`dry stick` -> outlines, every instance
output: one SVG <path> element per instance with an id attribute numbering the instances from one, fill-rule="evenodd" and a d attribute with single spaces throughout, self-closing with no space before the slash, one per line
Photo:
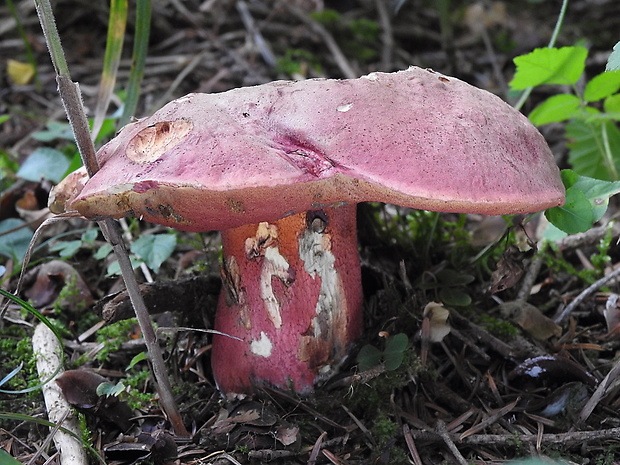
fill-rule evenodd
<path id="1" fill-rule="evenodd" d="M 587 298 L 607 283 L 620 275 L 620 266 L 618 268 L 606 276 L 598 280 L 583 291 L 554 318 L 555 323 L 560 324 L 569 316 L 571 312 Z"/>
<path id="2" fill-rule="evenodd" d="M 240 0 L 236 4 L 237 10 L 247 31 L 251 34 L 253 40 L 265 62 L 273 69 L 277 64 L 277 60 L 268 42 L 264 38 L 256 25 L 254 20 L 245 2 Z"/>
<path id="3" fill-rule="evenodd" d="M 392 61 L 394 53 L 394 43 L 393 30 L 387 4 L 384 0 L 375 0 L 375 6 L 378 13 L 380 26 L 382 30 L 381 38 L 382 42 L 381 63 L 382 71 L 390 71 L 393 61 Z"/>
<path id="4" fill-rule="evenodd" d="M 602 398 L 617 381 L 617 380 L 620 375 L 620 361 L 618 361 L 608 373 L 605 378 L 601 382 L 591 397 L 581 411 L 575 426 L 579 426 L 587 420 L 594 409 L 598 404 Z"/>
<path id="5" fill-rule="evenodd" d="M 545 445 L 553 444 L 572 445 L 580 445 L 588 441 L 599 441 L 609 439 L 617 439 L 620 435 L 620 428 L 610 428 L 610 429 L 586 431 L 578 431 L 563 433 L 544 433 L 541 440 L 538 434 L 480 434 L 471 436 L 459 441 L 457 435 L 453 434 L 448 436 L 457 444 L 472 445 L 489 445 L 499 447 L 518 447 L 519 444 L 536 444 L 538 440 Z M 443 439 L 438 432 L 423 430 L 412 430 L 411 434 L 414 439 L 434 443 L 442 441 Z"/>
<path id="6" fill-rule="evenodd" d="M 190 436 L 183 423 L 174 398 L 161 351 L 147 310 L 141 295 L 118 224 L 110 218 L 97 223 L 105 236 L 112 245 L 118 260 L 126 287 L 145 340 L 162 407 L 172 425 L 174 431 L 178 436 L 187 437 Z M 53 20 L 53 15 L 49 2 L 42 0 L 36 0 L 37 10 L 57 76 L 58 90 L 70 124 L 73 130 L 79 151 L 89 176 L 93 176 L 99 169 L 94 146 L 91 139 L 88 123 L 84 110 L 78 85 L 71 80 L 66 61 L 60 43 L 60 39 Z"/>
<path id="7" fill-rule="evenodd" d="M 310 27 L 312 31 L 319 35 L 323 40 L 333 56 L 336 63 L 345 78 L 352 79 L 357 78 L 359 73 L 356 73 L 350 64 L 334 38 L 323 25 L 313 19 L 300 9 L 290 4 L 286 4 L 288 11 L 294 15 L 299 20 L 306 25 Z"/>
<path id="8" fill-rule="evenodd" d="M 445 428 L 445 424 L 442 420 L 438 421 L 436 426 L 436 430 L 439 435 L 450 450 L 460 465 L 468 465 L 467 461 L 462 455 L 456 446 L 454 442 Z"/>

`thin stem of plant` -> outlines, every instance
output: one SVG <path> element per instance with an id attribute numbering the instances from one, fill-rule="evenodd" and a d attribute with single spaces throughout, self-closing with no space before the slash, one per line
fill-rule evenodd
<path id="1" fill-rule="evenodd" d="M 110 219 L 98 222 L 106 239 L 112 244 L 120 266 L 122 275 L 143 335 L 151 363 L 162 407 L 169 419 L 176 434 L 185 437 L 190 436 L 183 423 L 174 398 L 159 344 L 149 315 L 140 292 L 118 224 Z M 36 0 L 35 3 L 52 61 L 57 74 L 59 93 L 75 136 L 79 151 L 89 176 L 93 176 L 99 168 L 80 94 L 78 85 L 71 81 L 69 71 L 56 27 L 52 10 L 49 0 Z"/>
<path id="2" fill-rule="evenodd" d="M 556 42 L 560 31 L 564 21 L 564 19 L 568 5 L 568 0 L 563 0 L 563 1 L 558 18 L 556 22 L 555 27 L 549 42 L 546 48 L 553 48 Z M 523 91 L 518 101 L 514 106 L 515 109 L 520 110 L 523 106 L 529 97 L 534 87 L 529 87 Z"/>

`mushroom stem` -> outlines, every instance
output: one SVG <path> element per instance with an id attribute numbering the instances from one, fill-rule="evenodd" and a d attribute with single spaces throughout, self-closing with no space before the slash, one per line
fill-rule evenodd
<path id="1" fill-rule="evenodd" d="M 222 232 L 223 262 L 222 274 L 224 286 L 217 309 L 215 329 L 234 338 L 219 335 L 213 336 L 212 365 L 215 379 L 220 390 L 228 395 L 248 393 L 261 384 L 293 389 L 301 393 L 310 393 L 315 383 L 331 376 L 346 357 L 348 347 L 362 330 L 362 290 L 356 231 L 356 205 L 348 204 L 292 215 L 274 222 L 247 225 Z"/>

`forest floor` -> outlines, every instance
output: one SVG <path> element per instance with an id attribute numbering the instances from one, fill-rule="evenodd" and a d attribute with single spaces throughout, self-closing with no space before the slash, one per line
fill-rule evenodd
<path id="1" fill-rule="evenodd" d="M 96 255 L 104 241 L 85 220 L 54 229 L 32 257 L 20 295 L 62 328 L 68 368 L 75 370 L 69 383 L 80 397 L 89 389 L 83 370 L 132 388 L 121 397 L 133 410 L 107 403 L 83 411 L 82 425 L 89 442 L 108 463 L 261 464 L 491 464 L 529 456 L 585 464 L 620 464 L 620 403 L 617 280 L 596 284 L 615 271 L 620 260 L 619 229 L 612 221 L 618 211 L 613 202 L 608 214 L 593 230 L 536 248 L 538 216 L 525 226 L 499 218 L 429 213 L 368 204 L 359 207 L 359 239 L 365 298 L 365 332 L 338 376 L 317 387 L 309 397 L 266 387 L 247 399 L 226 402 L 215 388 L 209 363 L 211 334 L 187 330 L 161 333 L 173 386 L 184 422 L 192 438 L 176 438 L 160 410 L 146 363 L 133 357 L 146 351 L 136 323 L 127 317 L 127 299 L 107 297 L 123 288 L 118 277 L 106 273 L 110 260 Z M 154 2 L 151 41 L 137 117 L 150 114 L 166 102 L 191 92 L 217 92 L 281 79 L 322 77 L 354 78 L 373 71 L 396 71 L 415 65 L 457 77 L 514 103 L 518 96 L 508 90 L 516 56 L 548 45 L 562 2 L 327 0 L 165 0 Z M 24 32 L 22 37 L 7 4 L 0 6 L 0 115 L 11 115 L 0 126 L 0 151 L 3 155 L 0 220 L 44 214 L 49 182 L 28 182 L 12 175 L 8 158 L 18 166 L 39 147 L 52 147 L 70 155 L 75 149 L 54 124 L 67 121 L 32 0 L 14 1 Z M 176 234 L 176 248 L 158 271 L 142 274 L 152 300 L 171 299 L 166 312 L 153 316 L 159 327 L 211 329 L 220 285 L 218 233 Z M 59 0 L 53 4 L 73 80 L 79 83 L 87 110 L 95 107 L 105 48 L 108 15 L 107 2 Z M 25 417 L 47 418 L 41 391 L 0 394 L 0 447 L 22 463 L 60 463 L 47 426 Z M 586 72 L 590 77 L 602 71 L 620 30 L 620 4 L 614 0 L 579 0 L 570 2 L 557 46 L 584 44 L 590 49 Z M 0 319 L 0 380 L 22 365 L 0 388 L 15 392 L 33 384 L 36 374 L 30 342 L 36 320 L 11 302 Z M 17 85 L 7 74 L 8 60 L 26 61 L 24 40 L 31 46 L 37 66 L 37 79 Z M 566 142 L 560 123 L 541 127 L 561 168 L 568 167 Z M 14 292 L 19 264 L 0 255 L 0 263 L 6 270 L 2 288 Z M 126 233 L 130 240 L 168 230 L 129 220 Z M 358 354 L 367 344 L 383 355 L 383 362 L 361 371 Z M 447 321 L 430 321 L 422 310 L 432 301 L 441 301 L 450 312 Z M 402 361 L 386 365 L 392 355 L 383 349 L 400 333 L 408 342 L 395 350 Z M 535 92 L 522 110 L 527 115 L 535 104 L 558 89 Z M 131 62 L 128 46 L 117 79 L 123 88 Z M 429 325 L 436 325 L 450 332 L 431 343 Z M 131 12 L 127 43 L 134 31 Z M 33 134 L 53 134 L 47 142 Z M 122 100 L 115 96 L 111 113 Z M 99 318 L 105 306 L 108 322 Z"/>

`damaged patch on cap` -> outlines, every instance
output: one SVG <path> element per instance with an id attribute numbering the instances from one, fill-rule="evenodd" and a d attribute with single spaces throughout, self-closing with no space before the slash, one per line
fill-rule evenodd
<path id="1" fill-rule="evenodd" d="M 193 127 L 191 120 L 187 119 L 180 119 L 172 121 L 164 121 L 155 123 L 145 128 L 136 134 L 127 145 L 126 155 L 131 160 L 139 164 L 151 163 L 155 161 L 162 155 L 183 141 Z"/>

